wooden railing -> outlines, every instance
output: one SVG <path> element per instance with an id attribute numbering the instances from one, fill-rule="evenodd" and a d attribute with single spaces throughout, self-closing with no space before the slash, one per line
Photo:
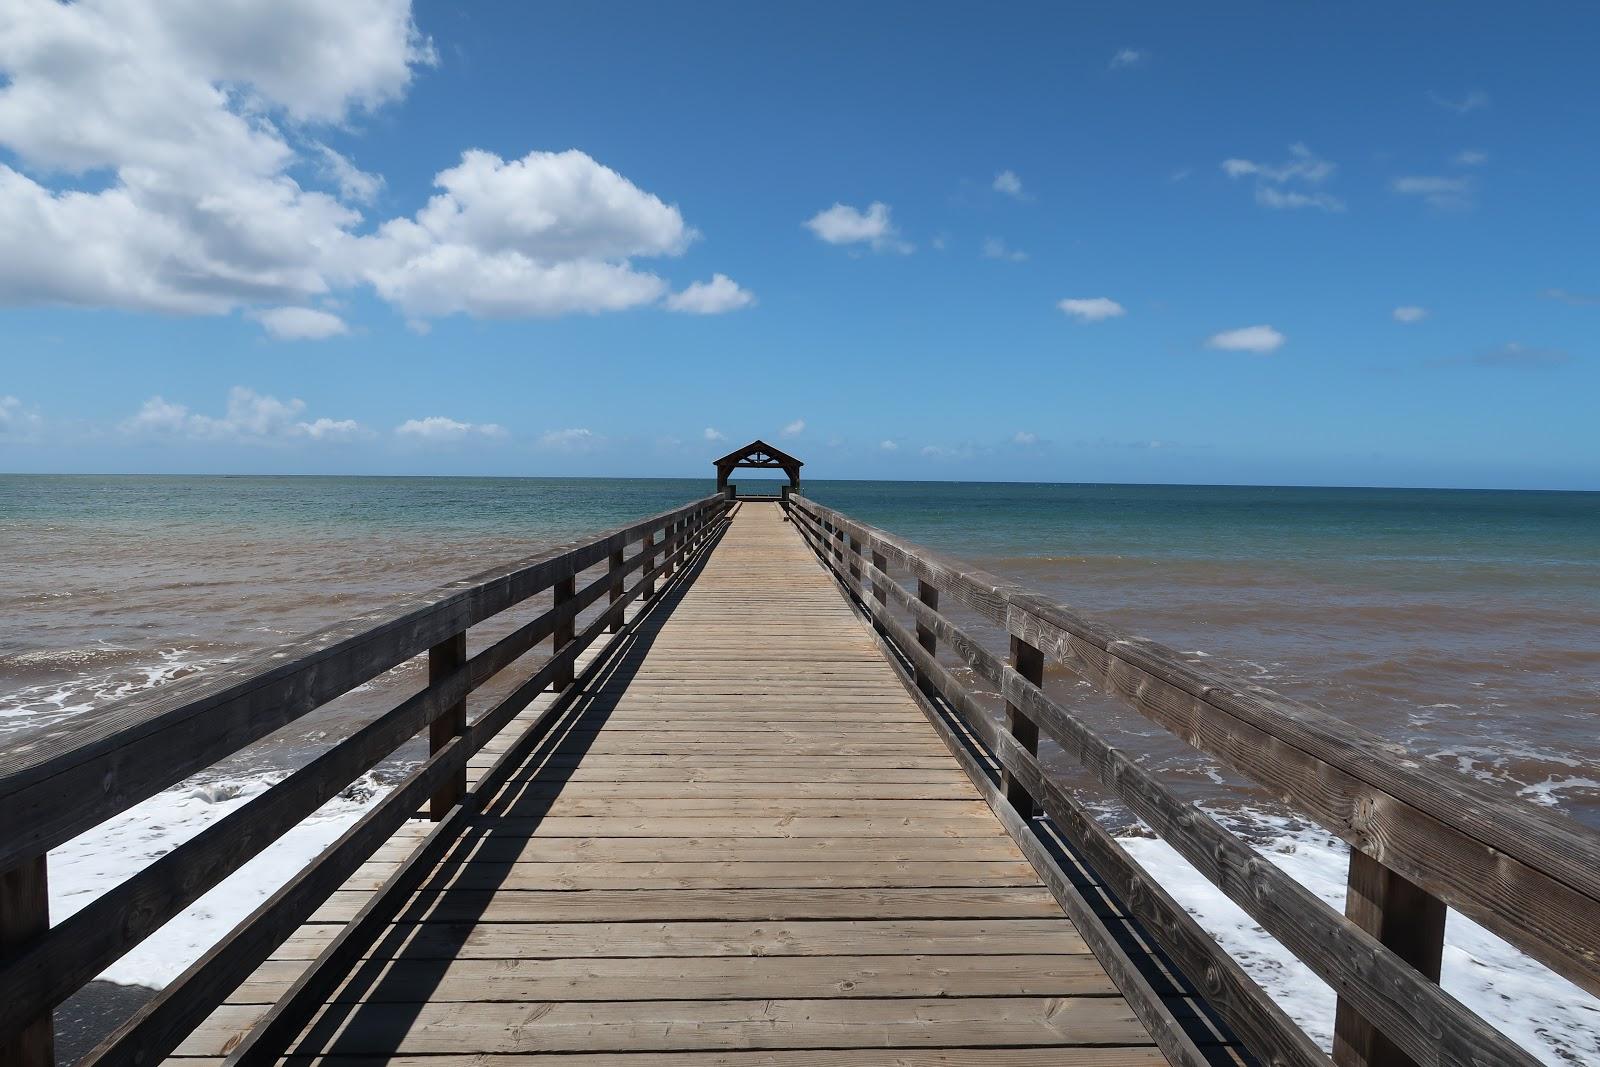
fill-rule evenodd
<path id="1" fill-rule="evenodd" d="M 1333 1060 L 1342 1065 L 1532 1064 L 1535 1059 L 1437 986 L 1447 907 L 1458 910 L 1590 992 L 1600 992 L 1600 835 L 1561 816 L 1501 796 L 1318 710 L 1190 663 L 1168 647 L 1119 630 L 795 494 L 786 505 L 797 528 L 856 599 L 948 738 L 973 743 L 982 759 L 964 761 L 999 813 L 1025 834 L 1039 830 L 1036 811 L 1079 853 L 1256 1057 L 1269 1064 L 1326 1064 L 1328 1059 L 1037 758 L 1041 730 L 1338 994 Z M 1351 844 L 1347 914 L 1340 915 L 1197 806 L 1185 802 L 1043 689 L 1044 660 L 1051 659 L 1262 786 Z M 984 647 L 941 614 L 940 598 L 960 603 L 1009 635 L 1009 659 Z M 1005 718 L 999 722 L 936 654 L 941 644 L 1004 696 Z M 1108 969 L 1158 1038 L 1148 988 L 1120 971 L 1115 958 Z M 1059 869 L 1049 881 L 1070 915 L 1089 907 Z M 1162 1043 L 1171 1058 L 1190 1060 L 1200 1055 L 1178 1041 Z M 899 584 L 891 568 L 915 580 L 915 591 Z M 1119 951 L 1090 941 L 1103 960 Z"/>
<path id="2" fill-rule="evenodd" d="M 52 1063 L 51 1009 L 425 728 L 430 740 L 429 756 L 345 833 L 95 1050 L 84 1064 L 152 1064 L 161 1060 L 409 818 L 426 808 L 439 826 L 296 986 L 288 1004 L 314 1003 L 340 954 L 346 954 L 427 865 L 417 859 L 437 853 L 552 724 L 559 702 L 541 712 L 469 792 L 466 762 L 546 690 L 570 687 L 578 657 L 605 634 L 619 632 L 629 602 L 649 595 L 721 528 L 729 503 L 714 495 L 609 533 L 464 579 L 286 644 L 253 661 L 120 702 L 37 735 L 5 752 L 0 766 L 0 1065 L 38 1067 Z M 426 686 L 60 923 L 48 925 L 46 852 L 425 651 L 429 660 Z M 551 657 L 498 703 L 468 722 L 466 697 L 547 638 Z M 467 630 L 549 589 L 550 608 L 469 658 Z M 608 604 L 579 632 L 579 615 L 604 597 Z M 603 563 L 607 569 L 579 589 L 577 578 Z M 278 1008 L 258 1032 L 286 1018 Z"/>

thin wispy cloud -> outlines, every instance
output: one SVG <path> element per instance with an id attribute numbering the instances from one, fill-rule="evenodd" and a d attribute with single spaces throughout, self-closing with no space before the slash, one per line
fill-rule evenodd
<path id="1" fill-rule="evenodd" d="M 892 220 L 890 207 L 885 203 L 874 201 L 863 211 L 854 207 L 837 202 L 829 208 L 819 212 L 803 224 L 819 239 L 833 245 L 864 245 L 876 252 L 910 253 L 915 247 L 903 240 Z"/>
<path id="2" fill-rule="evenodd" d="M 1485 165 L 1488 161 L 1489 157 L 1486 152 L 1479 150 L 1464 150 L 1455 154 L 1451 160 L 1454 165 L 1464 167 L 1477 167 Z"/>
<path id="3" fill-rule="evenodd" d="M 31 443 L 39 439 L 44 426 L 44 419 L 37 410 L 25 404 L 15 395 L 0 396 L 0 442 L 13 443 Z"/>
<path id="4" fill-rule="evenodd" d="M 1473 90 L 1454 97 L 1431 91 L 1427 94 L 1431 102 L 1444 109 L 1460 115 L 1466 115 L 1488 107 L 1490 103 L 1490 96 L 1482 90 Z"/>
<path id="5" fill-rule="evenodd" d="M 1427 318 L 1429 314 L 1428 310 L 1422 307 L 1413 305 L 1395 307 L 1392 312 L 1392 318 L 1397 322 L 1404 324 L 1414 324 L 1422 321 Z"/>
<path id="6" fill-rule="evenodd" d="M 1411 175 L 1394 178 L 1391 182 L 1391 189 L 1400 195 L 1415 198 L 1432 208 L 1443 210 L 1464 210 L 1474 206 L 1474 183 L 1471 178 L 1463 176 Z"/>
<path id="7" fill-rule="evenodd" d="M 991 237 L 984 241 L 981 252 L 982 258 L 1015 262 L 1025 262 L 1029 257 L 1026 252 L 1008 247 L 1002 239 Z"/>
<path id="8" fill-rule="evenodd" d="M 1109 68 L 1113 70 L 1125 69 L 1142 65 L 1148 58 L 1148 51 L 1132 48 L 1123 48 L 1114 53 L 1109 63 Z"/>
<path id="9" fill-rule="evenodd" d="M 780 432 L 781 436 L 788 437 L 792 437 L 797 436 L 805 430 L 807 424 L 803 418 L 798 418 L 785 425 Z"/>
<path id="10" fill-rule="evenodd" d="M 1564 349 L 1548 347 L 1531 346 L 1516 342 L 1510 342 L 1499 346 L 1464 356 L 1447 358 L 1430 361 L 1428 365 L 1437 367 L 1458 366 L 1470 366 L 1490 368 L 1538 370 L 1552 368 L 1572 362 L 1573 356 Z"/>
<path id="11" fill-rule="evenodd" d="M 1320 188 L 1336 172 L 1335 164 L 1319 157 L 1302 142 L 1289 146 L 1289 159 L 1279 162 L 1264 162 L 1236 157 L 1225 159 L 1220 167 L 1230 179 L 1253 179 L 1256 202 L 1262 206 L 1277 210 L 1311 208 L 1331 212 L 1343 211 L 1345 207 L 1343 200 Z"/>
<path id="12" fill-rule="evenodd" d="M 475 423 L 442 416 L 429 416 L 405 421 L 394 429 L 396 436 L 407 441 L 437 444 L 450 444 L 463 442 L 470 439 L 501 440 L 509 436 L 508 432 L 496 423 Z"/>
<path id="13" fill-rule="evenodd" d="M 1038 437 L 1034 432 L 1018 430 L 1012 437 L 1012 444 L 1019 446 L 1030 446 L 1038 443 Z"/>
<path id="14" fill-rule="evenodd" d="M 538 440 L 539 447 L 544 449 L 569 453 L 578 453 L 590 451 L 604 443 L 604 438 L 587 428 L 575 427 L 551 430 L 541 434 Z"/>
<path id="15" fill-rule="evenodd" d="M 879 442 L 879 450 L 887 452 L 893 452 L 898 451 L 900 446 L 896 441 L 889 439 L 885 439 Z"/>
<path id="16" fill-rule="evenodd" d="M 1542 298 L 1554 300 L 1574 306 L 1600 306 L 1600 292 L 1575 292 L 1560 288 L 1545 289 L 1541 294 Z"/>
<path id="17" fill-rule="evenodd" d="M 1068 298 L 1058 301 L 1057 306 L 1063 313 L 1082 322 L 1097 322 L 1126 315 L 1126 309 L 1118 302 L 1108 297 L 1101 296 L 1089 298 Z"/>
<path id="18" fill-rule="evenodd" d="M 718 429 L 711 427 L 706 427 L 703 432 L 703 436 L 706 441 L 714 442 L 725 440 L 725 435 Z"/>
<path id="19" fill-rule="evenodd" d="M 1207 339 L 1206 346 L 1217 350 L 1245 352 L 1263 355 L 1274 353 L 1284 345 L 1287 339 L 1285 335 L 1270 325 L 1256 325 L 1218 332 Z"/>

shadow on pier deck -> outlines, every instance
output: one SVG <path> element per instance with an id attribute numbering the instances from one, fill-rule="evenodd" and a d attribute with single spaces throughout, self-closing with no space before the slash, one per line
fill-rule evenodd
<path id="1" fill-rule="evenodd" d="M 51 1063 L 49 1009 L 419 731 L 430 734 L 430 757 L 327 850 L 92 1054 L 90 1064 L 325 1064 L 331 1067 L 676 1064 L 693 1066 L 1327 1064 L 1329 1060 L 1035 758 L 1042 731 L 1341 993 L 1334 1059 L 1341 1064 L 1528 1064 L 1531 1058 L 1436 986 L 1446 907 L 1457 907 L 1588 989 L 1600 984 L 1595 835 L 1425 766 L 1314 710 L 1198 672 L 1169 653 L 787 492 L 780 503 L 710 497 L 599 538 L 488 572 L 299 641 L 224 675 L 177 685 L 44 735 L 0 761 L 0 1061 L 30 1067 Z M 43 904 L 46 850 L 426 650 L 427 687 L 76 914 L 50 928 Z M 1263 783 L 1354 844 L 1348 912 L 1340 916 L 1100 738 L 1040 687 L 1050 657 Z M 983 648 L 939 610 L 941 594 L 1009 633 L 1009 656 Z M 468 630 L 549 591 L 547 606 L 468 648 Z M 974 679 L 1005 695 L 1000 719 L 975 696 Z M 526 665 L 524 653 L 546 640 L 551 658 Z M 470 692 L 495 698 L 469 717 Z"/>

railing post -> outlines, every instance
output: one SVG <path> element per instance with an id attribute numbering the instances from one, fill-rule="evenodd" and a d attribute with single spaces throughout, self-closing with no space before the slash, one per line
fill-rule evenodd
<path id="1" fill-rule="evenodd" d="M 1036 686 L 1043 686 L 1044 661 L 1042 651 L 1014 635 L 1011 639 L 1011 666 L 1022 678 Z M 1029 752 L 1036 755 L 1038 750 L 1038 725 L 1020 709 L 1008 701 L 1006 705 L 1006 720 L 1007 730 L 1018 744 Z M 1023 784 L 1015 780 L 1008 770 L 1002 773 L 1002 786 L 1011 805 L 1025 818 L 1032 818 L 1035 812 L 1034 799 Z"/>
<path id="2" fill-rule="evenodd" d="M 881 636 L 887 632 L 879 617 L 887 611 L 887 590 L 878 579 L 874 578 L 872 582 L 872 594 L 876 605 L 874 609 L 874 628 Z M 874 550 L 871 554 L 871 561 L 874 568 L 881 574 L 887 574 L 887 557 L 880 552 Z"/>
<path id="3" fill-rule="evenodd" d="M 47 855 L 39 854 L 0 874 L 0 958 L 9 957 L 16 949 L 49 929 L 47 878 Z M 22 1067 L 54 1067 L 53 1015 L 47 1010 L 14 1035 L 0 1042 L 0 1064 Z"/>
<path id="4" fill-rule="evenodd" d="M 552 655 L 559 653 L 563 647 L 574 639 L 576 634 L 576 617 L 557 623 L 552 632 Z M 575 576 L 556 581 L 553 586 L 553 607 L 558 608 L 574 598 L 575 592 Z M 565 690 L 573 683 L 575 676 L 575 663 L 571 662 L 554 672 L 551 682 L 552 691 L 559 692 Z"/>
<path id="5" fill-rule="evenodd" d="M 608 595 L 608 604 L 616 604 L 622 597 L 624 593 L 624 576 L 622 571 L 625 561 L 623 548 L 610 554 L 609 561 L 609 571 L 612 577 Z M 607 625 L 607 631 L 611 633 L 620 632 L 623 622 L 620 613 Z"/>
<path id="6" fill-rule="evenodd" d="M 1351 849 L 1345 916 L 1378 940 L 1431 981 L 1439 982 L 1446 917 L 1444 902 L 1359 850 Z M 1337 1003 L 1332 1059 L 1342 1067 L 1415 1067 L 1414 1061 L 1399 1049 L 1342 998 Z"/>
<path id="7" fill-rule="evenodd" d="M 654 564 L 656 554 L 655 547 L 655 539 L 656 531 L 653 530 L 644 536 L 641 551 L 643 557 L 641 569 L 641 581 L 644 588 L 640 600 L 647 600 L 654 597 L 656 588 L 654 577 L 647 577 Z"/>
<path id="8" fill-rule="evenodd" d="M 437 683 L 467 663 L 467 637 L 464 630 L 430 648 L 428 654 L 428 680 L 430 685 Z M 438 752 L 453 739 L 465 733 L 467 724 L 467 705 L 465 697 L 432 720 L 429 730 L 430 755 Z M 441 819 L 460 801 L 466 790 L 466 769 L 464 763 L 462 768 L 430 798 L 429 817 L 436 822 Z"/>
<path id="9" fill-rule="evenodd" d="M 917 585 L 918 600 L 936 612 L 939 605 L 939 591 L 937 587 L 919 578 Z M 919 645 L 931 655 L 937 655 L 937 637 L 934 631 L 918 621 L 916 625 L 916 632 Z M 929 697 L 933 697 L 937 691 L 932 678 L 926 675 L 920 668 L 915 671 L 915 681 L 921 691 Z"/>

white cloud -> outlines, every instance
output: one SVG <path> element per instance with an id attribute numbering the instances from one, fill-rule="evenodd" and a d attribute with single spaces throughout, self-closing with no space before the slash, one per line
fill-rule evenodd
<path id="1" fill-rule="evenodd" d="M 1019 262 L 1026 261 L 1029 257 L 1025 251 L 1009 248 L 1002 239 L 990 237 L 986 239 L 982 247 L 982 258 Z"/>
<path id="2" fill-rule="evenodd" d="M 1392 180 L 1391 187 L 1396 193 L 1419 198 L 1430 207 L 1447 210 L 1473 207 L 1474 184 L 1470 177 L 1436 176 L 1402 176 Z"/>
<path id="3" fill-rule="evenodd" d="M 1576 292 L 1560 288 L 1552 288 L 1543 291 L 1540 295 L 1546 299 L 1556 300 L 1574 306 L 1600 306 L 1600 293 L 1590 292 Z"/>
<path id="4" fill-rule="evenodd" d="M 1220 167 L 1229 178 L 1253 177 L 1255 181 L 1255 198 L 1258 204 L 1275 209 L 1315 208 L 1327 211 L 1342 211 L 1345 206 L 1342 200 L 1328 193 L 1306 187 L 1319 186 L 1330 178 L 1336 169 L 1334 164 L 1317 156 L 1302 142 L 1289 147 L 1289 159 L 1280 163 L 1265 163 L 1239 158 L 1230 158 L 1223 161 Z M 1301 188 L 1286 188 L 1295 184 Z"/>
<path id="5" fill-rule="evenodd" d="M 473 437 L 498 440 L 509 436 L 506 430 L 498 424 L 465 422 L 442 416 L 429 416 L 424 418 L 407 420 L 395 428 L 395 434 L 401 438 L 419 442 L 438 443 L 451 443 L 463 441 Z"/>
<path id="6" fill-rule="evenodd" d="M 431 44 L 416 30 L 407 0 L 101 0 L 7 0 L 19 12 L 0 33 L 0 144 L 10 163 L 0 165 L 0 305 L 70 305 L 195 314 L 310 304 L 334 291 L 369 285 L 413 322 L 435 315 L 536 316 L 608 311 L 655 303 L 669 291 L 662 278 L 633 266 L 635 257 L 679 255 L 696 236 L 679 211 L 578 150 L 533 153 L 511 160 L 473 149 L 434 179 L 439 191 L 415 216 L 369 221 L 361 210 L 378 196 L 384 181 L 317 139 L 318 126 L 350 130 L 352 118 L 404 96 L 418 68 L 436 61 Z"/>
<path id="7" fill-rule="evenodd" d="M 349 333 L 348 325 L 337 315 L 323 310 L 303 307 L 278 307 L 251 311 L 250 316 L 261 323 L 269 335 L 280 340 L 318 340 Z"/>
<path id="8" fill-rule="evenodd" d="M 725 435 L 720 431 L 711 427 L 706 427 L 703 432 L 704 439 L 707 441 L 720 441 L 725 440 Z"/>
<path id="9" fill-rule="evenodd" d="M 695 282 L 680 292 L 669 296 L 665 302 L 668 310 L 698 314 L 719 314 L 754 305 L 755 301 L 753 294 L 741 287 L 724 274 L 716 273 L 709 282 Z"/>
<path id="10" fill-rule="evenodd" d="M 805 430 L 806 426 L 806 421 L 802 418 L 792 421 L 783 427 L 780 432 L 782 436 L 789 437 L 797 436 Z"/>
<path id="11" fill-rule="evenodd" d="M 1459 152 L 1452 158 L 1451 162 L 1458 166 L 1469 167 L 1481 166 L 1487 163 L 1489 158 L 1488 153 L 1478 150 L 1464 150 Z"/>
<path id="12" fill-rule="evenodd" d="M 1091 298 L 1069 298 L 1060 300 L 1056 306 L 1064 313 L 1077 319 L 1081 322 L 1095 322 L 1125 315 L 1126 311 L 1124 307 L 1114 300 L 1104 296 Z"/>
<path id="13" fill-rule="evenodd" d="M 915 247 L 902 240 L 890 217 L 891 210 L 888 205 L 875 201 L 870 204 L 865 212 L 851 206 L 838 203 L 807 220 L 803 225 L 826 243 L 840 245 L 866 243 L 875 251 L 909 253 Z"/>
<path id="14" fill-rule="evenodd" d="M 586 452 L 602 444 L 604 439 L 587 428 L 567 428 L 548 431 L 540 436 L 538 443 L 542 448 L 566 452 Z"/>
<path id="15" fill-rule="evenodd" d="M 998 173 L 994 179 L 992 185 L 993 190 L 1016 199 L 1025 199 L 1026 197 L 1020 177 L 1013 171 L 1008 169 Z"/>
<path id="16" fill-rule="evenodd" d="M 1429 311 L 1421 306 L 1408 305 L 1396 307 L 1392 312 L 1392 316 L 1395 321 L 1405 324 L 1413 324 L 1419 322 L 1428 317 Z"/>
<path id="17" fill-rule="evenodd" d="M 879 446 L 880 450 L 887 452 L 893 452 L 899 449 L 899 444 L 893 440 L 887 439 L 880 441 Z"/>
<path id="18" fill-rule="evenodd" d="M 1121 69 L 1140 65 L 1149 57 L 1146 51 L 1130 48 L 1123 48 L 1115 53 L 1109 63 L 1111 69 Z"/>
<path id="19" fill-rule="evenodd" d="M 1028 431 L 1017 431 L 1013 436 L 1012 440 L 1013 444 L 1020 446 L 1029 446 L 1037 443 L 1038 439 L 1036 434 Z"/>
<path id="20" fill-rule="evenodd" d="M 305 402 L 295 397 L 286 401 L 237 385 L 229 391 L 225 413 L 218 417 L 191 411 L 187 406 L 155 396 L 146 401 L 137 413 L 119 424 L 120 431 L 132 437 L 161 438 L 233 444 L 268 445 L 304 441 L 333 442 L 353 440 L 369 436 L 369 432 L 356 420 L 320 418 L 310 422 L 301 418 L 306 408 Z"/>
<path id="21" fill-rule="evenodd" d="M 1488 94 L 1481 90 L 1472 90 L 1460 97 L 1453 98 L 1434 92 L 1429 93 L 1429 99 L 1436 105 L 1461 115 L 1465 115 L 1487 107 L 1491 101 Z"/>
<path id="22" fill-rule="evenodd" d="M 1280 348 L 1286 341 L 1285 335 L 1269 325 L 1257 325 L 1219 332 L 1210 337 L 1206 343 L 1209 348 L 1232 351 L 1242 351 L 1260 354 L 1269 354 Z"/>
<path id="23" fill-rule="evenodd" d="M 339 189 L 341 199 L 351 203 L 368 204 L 375 200 L 385 183 L 382 176 L 363 171 L 357 167 L 345 156 L 326 145 L 320 144 L 315 146 L 322 159 L 323 168 L 328 178 L 334 182 Z"/>
<path id="24" fill-rule="evenodd" d="M 929 444 L 920 449 L 920 454 L 925 457 L 939 459 L 953 459 L 964 460 L 973 458 L 974 450 L 972 446 L 964 444 L 952 447 Z"/>
<path id="25" fill-rule="evenodd" d="M 43 418 L 34 410 L 24 406 L 20 399 L 11 395 L 2 395 L 0 399 L 0 442 L 23 443 L 37 440 L 43 425 Z"/>

